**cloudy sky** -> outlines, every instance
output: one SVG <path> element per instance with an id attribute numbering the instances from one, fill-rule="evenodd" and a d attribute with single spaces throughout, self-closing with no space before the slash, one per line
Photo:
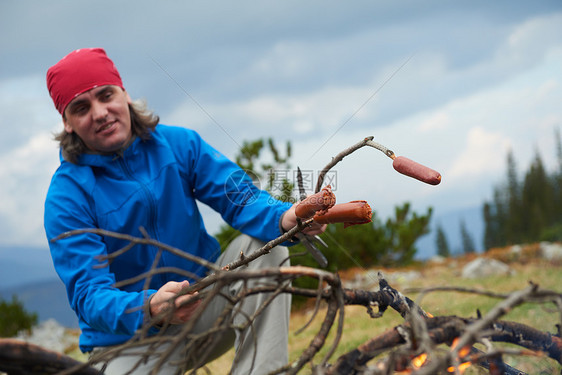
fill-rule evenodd
<path id="1" fill-rule="evenodd" d="M 232 158 L 243 141 L 273 136 L 280 144 L 288 140 L 293 144 L 293 166 L 315 173 L 345 148 L 370 135 L 389 148 L 441 172 L 443 180 L 440 186 L 428 186 L 392 171 L 391 160 L 375 149 L 362 149 L 336 166 L 338 202 L 365 198 L 381 218 L 391 214 L 393 207 L 409 200 L 418 212 L 434 206 L 435 214 L 480 205 L 491 196 L 493 187 L 504 180 L 506 151 L 513 148 L 520 171 L 526 170 L 537 149 L 550 170 L 556 167 L 554 129 L 562 125 L 562 1 L 349 1 L 196 1 L 24 1 L 0 1 L 0 245 L 46 246 L 42 225 L 43 203 L 50 179 L 58 164 L 58 148 L 51 135 L 63 126 L 45 87 L 45 71 L 71 50 L 83 47 L 103 47 L 115 62 L 132 98 L 144 98 L 165 123 L 193 128 L 214 146 Z M 218 227 L 217 217 L 205 211 L 211 232 Z"/>

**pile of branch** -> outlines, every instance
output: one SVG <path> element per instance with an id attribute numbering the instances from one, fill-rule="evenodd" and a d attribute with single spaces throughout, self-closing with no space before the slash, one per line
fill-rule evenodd
<path id="1" fill-rule="evenodd" d="M 313 268 L 295 266 L 264 269 L 257 271 L 240 270 L 236 272 L 221 271 L 206 282 L 226 285 L 232 282 L 262 277 L 278 277 L 280 287 L 266 287 L 252 290 L 248 289 L 232 300 L 233 305 L 252 293 L 287 293 L 318 299 L 317 307 L 316 314 L 324 313 L 323 321 L 317 333 L 298 359 L 275 372 L 279 373 L 296 374 L 302 371 L 318 374 L 391 374 L 397 371 L 410 371 L 415 374 L 462 373 L 461 369 L 471 364 L 487 370 L 491 374 L 524 374 L 503 362 L 503 355 L 545 356 L 562 365 L 562 341 L 559 333 L 551 334 L 520 323 L 500 320 L 501 316 L 515 307 L 524 303 L 554 303 L 562 314 L 562 297 L 560 293 L 543 290 L 533 283 L 525 289 L 506 295 L 495 295 L 502 300 L 485 315 L 474 318 L 466 318 L 454 316 L 432 316 L 419 307 L 416 303 L 389 285 L 383 275 L 379 273 L 379 290 L 371 291 L 343 288 L 337 274 Z M 129 350 L 149 343 L 157 347 L 159 342 L 185 342 L 185 338 L 190 337 L 190 329 L 186 326 L 174 337 L 149 336 L 144 329 L 131 341 L 111 350 L 92 357 L 88 363 L 80 363 L 66 356 L 29 344 L 10 339 L 0 339 L 0 370 L 12 374 L 98 374 L 90 365 L 104 362 Z M 343 325 L 345 307 L 351 305 L 364 306 L 368 314 L 374 319 L 379 318 L 391 308 L 404 318 L 404 323 L 368 340 L 352 350 L 336 358 L 332 356 L 345 333 Z M 286 281 L 299 277 L 311 277 L 320 281 L 321 289 L 292 288 Z M 225 319 L 214 331 L 198 335 L 193 350 L 200 354 L 205 351 L 205 339 L 216 333 L 217 329 L 231 328 Z M 317 353 L 327 344 L 328 335 L 333 328 L 337 331 L 326 355 L 316 362 Z M 506 342 L 516 345 L 521 349 L 507 349 L 494 346 L 495 342 Z M 473 347 L 477 343 L 485 344 L 486 350 L 482 351 Z M 416 365 L 416 359 L 424 357 L 424 362 Z M 161 352 L 163 364 L 166 360 L 166 352 Z M 191 370 L 194 374 L 202 365 Z M 449 346 L 445 351 L 442 344 Z"/>
<path id="2" fill-rule="evenodd" d="M 70 373 L 78 375 L 101 375 L 101 373 L 94 369 L 61 353 L 54 352 L 33 344 L 14 339 L 4 338 L 0 338 L 0 373 L 4 372 L 10 375 L 51 374 L 56 374 L 67 371 Z"/>
<path id="3" fill-rule="evenodd" d="M 413 301 L 395 289 L 379 273 L 379 291 L 344 289 L 337 274 L 314 268 L 298 266 L 248 270 L 242 266 L 271 251 L 276 246 L 298 235 L 315 220 L 329 222 L 335 218 L 350 225 L 370 221 L 370 208 L 366 209 L 366 202 L 350 205 L 344 215 L 336 207 L 328 189 L 321 192 L 323 176 L 347 155 L 364 146 L 377 148 L 393 160 L 397 171 L 431 184 L 439 184 L 441 177 L 438 173 L 402 157 L 395 157 L 393 152 L 374 142 L 368 137 L 334 157 L 321 173 L 313 199 L 306 200 L 301 190 L 301 196 L 306 202 L 297 225 L 286 233 L 251 254 L 241 254 L 241 258 L 223 268 L 150 238 L 145 233 L 143 238 L 97 229 L 82 229 L 62 234 L 58 239 L 87 232 L 128 241 L 127 246 L 98 260 L 106 265 L 138 244 L 150 245 L 197 263 L 209 269 L 212 274 L 190 285 L 183 293 L 198 292 L 198 298 L 202 299 L 200 314 L 212 298 L 228 298 L 229 305 L 210 331 L 196 334 L 193 329 L 197 316 L 180 327 L 175 335 L 149 334 L 150 328 L 170 319 L 172 311 L 168 311 L 169 316 L 155 316 L 144 325 L 131 340 L 119 346 L 95 353 L 87 363 L 79 363 L 63 355 L 50 352 L 42 348 L 13 340 L 0 339 L 0 370 L 12 374 L 98 374 L 91 366 L 105 362 L 141 347 L 145 348 L 142 355 L 159 358 L 154 369 L 154 373 L 167 362 L 173 350 L 184 345 L 185 365 L 191 368 L 190 373 L 196 373 L 205 366 L 203 359 L 212 348 L 214 336 L 227 330 L 247 328 L 274 297 L 282 293 L 304 296 L 316 300 L 315 317 L 324 314 L 321 326 L 308 346 L 294 362 L 287 364 L 272 373 L 296 374 L 302 371 L 318 374 L 391 374 L 401 370 L 414 374 L 461 373 L 464 367 L 473 365 L 487 370 L 491 374 L 523 374 L 505 363 L 503 358 L 506 354 L 523 356 L 534 355 L 545 356 L 562 365 L 562 343 L 559 330 L 562 325 L 562 295 L 558 292 L 543 290 L 537 285 L 531 284 L 528 288 L 505 295 L 493 295 L 501 301 L 486 314 L 471 318 L 452 316 L 432 316 Z M 333 358 L 344 333 L 345 306 L 363 305 L 370 317 L 376 320 L 391 309 L 403 316 L 404 323 L 368 340 L 349 352 Z M 556 335 L 540 331 L 522 324 L 499 320 L 505 313 L 517 306 L 529 302 L 554 304 L 561 316 Z M 259 293 L 267 293 L 271 296 L 245 326 L 234 326 L 229 318 L 245 297 Z M 257 288 L 244 288 L 237 296 L 226 296 L 222 291 L 233 283 L 245 282 L 255 278 L 277 279 L 276 285 Z M 175 272 L 188 278 L 193 277 L 178 269 L 161 269 L 152 268 L 150 272 L 122 282 L 114 287 L 149 279 L 162 272 Z M 317 289 L 293 288 L 293 281 L 299 278 L 312 278 L 317 280 Z M 516 345 L 519 349 L 506 349 L 493 344 L 497 342 L 506 342 Z M 335 329 L 336 333 L 332 342 L 327 344 L 328 334 Z M 320 350 L 328 345 L 327 352 L 321 359 L 317 359 Z M 484 350 L 475 348 L 475 344 L 482 344 Z M 168 350 L 159 350 L 164 343 Z M 357 216 L 346 215 L 353 210 Z"/>

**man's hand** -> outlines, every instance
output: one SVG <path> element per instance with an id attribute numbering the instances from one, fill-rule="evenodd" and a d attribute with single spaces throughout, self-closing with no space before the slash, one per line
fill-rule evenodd
<path id="1" fill-rule="evenodd" d="M 281 227 L 282 225 L 283 230 L 287 231 L 291 229 L 297 225 L 297 217 L 295 211 L 296 204 L 295 204 L 287 211 L 286 211 L 282 218 Z M 320 224 L 313 222 L 310 226 L 304 229 L 302 233 L 310 235 L 316 235 L 320 234 L 324 232 L 327 226 L 326 224 Z"/>
<path id="2" fill-rule="evenodd" d="M 151 298 L 149 307 L 151 316 L 155 317 L 168 310 L 170 315 L 166 315 L 165 319 L 171 324 L 181 324 L 187 322 L 191 317 L 199 305 L 201 300 L 194 301 L 188 304 L 188 301 L 192 300 L 197 293 L 179 295 L 182 291 L 189 287 L 189 281 L 177 282 L 171 281 L 162 286 Z"/>

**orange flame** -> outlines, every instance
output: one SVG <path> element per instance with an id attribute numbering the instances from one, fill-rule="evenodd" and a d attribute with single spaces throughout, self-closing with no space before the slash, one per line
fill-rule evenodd
<path id="1" fill-rule="evenodd" d="M 459 364 L 459 366 L 457 368 L 460 374 L 463 374 L 466 369 L 471 366 L 471 362 L 466 362 Z M 452 367 L 447 368 L 447 371 L 451 373 L 454 373 L 455 371 L 455 367 L 454 367 L 450 366 Z"/>
<path id="2" fill-rule="evenodd" d="M 471 347 L 467 345 L 459 350 L 459 358 L 462 358 L 470 354 L 471 348 Z M 458 344 L 459 339 L 458 337 L 454 339 L 452 345 L 451 344 L 451 349 L 455 349 Z"/>
<path id="3" fill-rule="evenodd" d="M 416 369 L 417 369 L 421 368 L 426 361 L 427 359 L 427 354 L 425 353 L 423 353 L 418 356 L 414 357 L 412 360 L 412 366 Z"/>
<path id="4" fill-rule="evenodd" d="M 413 369 L 414 371 L 422 367 L 427 360 L 428 357 L 426 353 L 421 353 L 421 354 L 417 356 L 412 358 L 410 364 L 411 364 L 411 368 L 407 368 L 402 370 L 396 371 L 396 374 L 404 375 L 408 375 L 412 373 Z"/>
<path id="5" fill-rule="evenodd" d="M 463 358 L 470 354 L 471 348 L 468 344 L 467 346 L 462 347 L 458 352 L 458 358 Z M 472 366 L 471 365 L 471 362 L 465 362 L 458 365 L 457 369 L 461 375 L 468 367 Z M 459 341 L 458 337 L 453 340 L 453 342 L 451 346 L 451 350 L 455 349 L 457 346 Z M 455 372 L 455 367 L 452 366 L 447 369 L 448 372 L 453 373 Z"/>

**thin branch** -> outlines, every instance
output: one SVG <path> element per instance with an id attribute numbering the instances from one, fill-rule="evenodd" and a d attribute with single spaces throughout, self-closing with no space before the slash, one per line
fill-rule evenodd
<path id="1" fill-rule="evenodd" d="M 315 193 L 319 192 L 321 188 L 326 174 L 337 164 L 343 160 L 347 156 L 351 154 L 361 148 L 365 146 L 369 146 L 377 149 L 382 152 L 387 156 L 391 158 L 395 157 L 393 151 L 378 143 L 373 141 L 374 137 L 373 136 L 369 136 L 339 153 L 326 165 L 320 173 L 317 180 L 317 184 L 315 189 Z"/>

